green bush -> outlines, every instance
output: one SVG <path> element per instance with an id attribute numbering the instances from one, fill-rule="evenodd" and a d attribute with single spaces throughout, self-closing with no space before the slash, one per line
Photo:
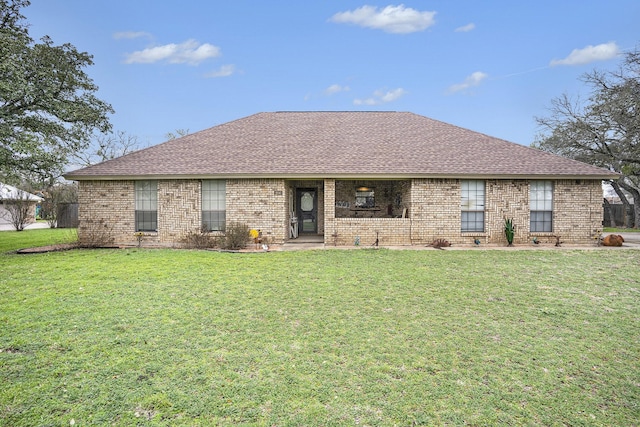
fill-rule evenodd
<path id="1" fill-rule="evenodd" d="M 504 228 L 506 238 L 508 243 L 508 246 L 512 246 L 515 233 L 515 226 L 513 223 L 513 219 L 508 218 L 510 219 L 505 218 L 505 230 Z"/>

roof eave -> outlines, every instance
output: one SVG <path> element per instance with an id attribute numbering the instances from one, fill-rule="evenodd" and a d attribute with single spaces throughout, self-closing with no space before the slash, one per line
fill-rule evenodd
<path id="1" fill-rule="evenodd" d="M 286 179 L 307 180 L 330 179 L 351 179 L 355 180 L 370 179 L 378 180 L 389 179 L 465 179 L 514 179 L 557 180 L 561 179 L 574 180 L 615 180 L 620 178 L 619 174 L 612 173 L 594 174 L 476 174 L 440 174 L 436 173 L 420 174 L 397 173 L 393 174 L 338 173 L 262 174 L 233 173 L 229 174 L 196 174 L 174 175 L 159 174 L 139 175 L 78 175 L 70 174 L 64 175 L 65 179 L 77 181 L 116 181 L 125 180 L 129 181 L 136 180 L 172 180 L 179 179 L 183 180 L 204 179 Z"/>

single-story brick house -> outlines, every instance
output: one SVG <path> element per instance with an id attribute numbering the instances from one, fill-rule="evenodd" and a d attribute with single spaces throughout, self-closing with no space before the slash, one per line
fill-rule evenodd
<path id="1" fill-rule="evenodd" d="M 515 243 L 560 236 L 564 242 L 589 243 L 602 226 L 603 213 L 601 180 L 618 178 L 613 172 L 410 113 L 402 112 L 266 112 L 226 123 L 111 160 L 66 174 L 67 179 L 79 181 L 80 239 L 89 239 L 95 230 L 107 230 L 117 244 L 133 243 L 138 230 L 146 234 L 145 241 L 176 246 L 186 234 L 204 228 L 220 234 L 234 221 L 260 230 L 270 243 L 280 244 L 306 234 L 323 236 L 327 245 L 373 244 L 378 238 L 380 245 L 423 245 L 441 237 L 455 244 L 472 244 L 476 238 L 485 243 L 505 244 L 504 218 L 512 218 L 516 227 Z"/>

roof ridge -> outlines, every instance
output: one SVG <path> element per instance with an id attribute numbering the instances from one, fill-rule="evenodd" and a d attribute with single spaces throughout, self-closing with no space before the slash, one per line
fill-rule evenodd
<path id="1" fill-rule="evenodd" d="M 411 113 L 409 112 L 398 111 L 390 110 L 378 110 L 380 111 L 374 110 L 298 110 L 278 110 L 271 113 L 303 113 L 307 114 L 312 113 Z M 268 113 L 267 111 L 263 113 Z"/>

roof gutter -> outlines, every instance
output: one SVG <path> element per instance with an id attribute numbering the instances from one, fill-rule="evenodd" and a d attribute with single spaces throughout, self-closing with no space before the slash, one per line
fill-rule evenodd
<path id="1" fill-rule="evenodd" d="M 357 180 L 368 179 L 372 180 L 425 179 L 495 179 L 502 180 L 506 179 L 527 180 L 559 180 L 563 179 L 574 180 L 618 180 L 622 175 L 612 172 L 599 174 L 457 174 L 362 174 L 345 173 L 327 174 L 219 174 L 200 174 L 170 175 L 160 174 L 138 175 L 81 175 L 67 174 L 63 176 L 68 180 L 83 181 L 160 180 L 177 180 L 226 179 L 285 179 L 308 180 L 331 179 L 342 179 Z"/>

